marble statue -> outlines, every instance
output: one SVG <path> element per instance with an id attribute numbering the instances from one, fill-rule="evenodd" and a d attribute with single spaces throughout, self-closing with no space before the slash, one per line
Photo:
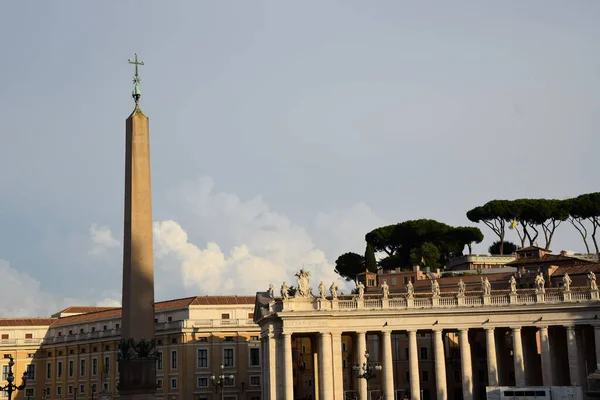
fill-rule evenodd
<path id="1" fill-rule="evenodd" d="M 323 281 L 321 281 L 318 288 L 319 290 L 320 297 L 321 299 L 325 299 L 326 297 L 326 289 L 324 284 Z"/>
<path id="2" fill-rule="evenodd" d="M 389 287 L 386 281 L 384 280 L 381 286 L 383 297 L 383 299 L 387 299 L 389 296 Z"/>
<path id="3" fill-rule="evenodd" d="M 491 285 L 487 277 L 481 277 L 483 295 L 490 295 L 491 291 Z"/>
<path id="4" fill-rule="evenodd" d="M 406 285 L 406 288 L 407 298 L 413 298 L 414 294 L 414 287 L 411 280 L 410 279 Z"/>
<path id="5" fill-rule="evenodd" d="M 431 284 L 432 288 L 432 292 L 433 296 L 439 296 L 440 294 L 440 288 L 437 279 L 433 279 Z"/>
<path id="6" fill-rule="evenodd" d="M 273 299 L 274 297 L 274 287 L 272 283 L 270 283 L 268 289 L 268 294 L 269 298 Z"/>
<path id="7" fill-rule="evenodd" d="M 281 287 L 281 296 L 283 300 L 285 300 L 289 299 L 289 287 L 285 281 L 284 281 Z"/>
<path id="8" fill-rule="evenodd" d="M 302 297 L 306 298 L 311 296 L 311 290 L 309 280 L 311 273 L 302 269 L 294 275 L 297 277 L 297 289 L 295 297 Z"/>
<path id="9" fill-rule="evenodd" d="M 542 273 L 541 272 L 536 276 L 535 281 L 536 293 L 541 294 L 545 293 L 545 281 Z"/>
<path id="10" fill-rule="evenodd" d="M 363 299 L 364 295 L 364 290 L 365 288 L 363 283 L 361 282 L 359 282 L 357 286 L 358 290 L 358 299 L 361 300 Z"/>
<path id="11" fill-rule="evenodd" d="M 510 291 L 512 293 L 516 293 L 517 287 L 516 287 L 517 285 L 516 280 L 514 276 L 511 276 L 510 281 L 509 279 Z"/>
<path id="12" fill-rule="evenodd" d="M 466 285 L 461 278 L 458 283 L 458 293 L 460 296 L 464 296 L 466 289 Z"/>
<path id="13" fill-rule="evenodd" d="M 334 281 L 330 287 L 330 293 L 333 299 L 337 299 L 338 295 L 338 287 L 336 283 Z"/>
<path id="14" fill-rule="evenodd" d="M 565 273 L 563 277 L 563 289 L 565 292 L 569 292 L 570 290 L 570 286 L 572 282 L 572 280 L 569 276 L 568 273 Z"/>
<path id="15" fill-rule="evenodd" d="M 588 274 L 588 278 L 589 288 L 593 291 L 597 291 L 598 289 L 596 281 L 596 275 L 594 272 L 590 271 Z"/>

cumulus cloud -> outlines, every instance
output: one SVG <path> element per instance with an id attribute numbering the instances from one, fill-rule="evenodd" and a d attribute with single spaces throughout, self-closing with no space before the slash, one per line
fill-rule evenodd
<path id="1" fill-rule="evenodd" d="M 91 244 L 89 252 L 90 255 L 102 255 L 107 253 L 110 249 L 119 248 L 120 246 L 120 242 L 114 238 L 111 231 L 108 227 L 104 226 L 99 226 L 94 223 L 89 229 Z"/>

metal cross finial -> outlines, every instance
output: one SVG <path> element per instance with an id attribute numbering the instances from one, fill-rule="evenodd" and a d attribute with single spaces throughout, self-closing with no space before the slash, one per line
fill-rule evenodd
<path id="1" fill-rule="evenodd" d="M 138 66 L 140 65 L 144 65 L 144 61 L 138 61 L 138 56 L 136 52 L 134 55 L 134 60 L 128 58 L 128 62 L 135 65 L 135 73 L 133 81 L 134 83 L 134 88 L 132 93 L 132 97 L 133 97 L 136 104 L 137 105 L 141 96 L 141 93 L 139 89 L 139 84 L 141 80 L 141 79 L 138 73 Z"/>

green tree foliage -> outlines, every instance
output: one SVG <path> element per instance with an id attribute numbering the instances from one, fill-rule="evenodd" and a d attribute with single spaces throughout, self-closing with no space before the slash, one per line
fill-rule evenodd
<path id="1" fill-rule="evenodd" d="M 474 227 L 456 227 L 451 231 L 450 236 L 454 237 L 457 241 L 459 246 L 462 243 L 468 247 L 469 254 L 472 254 L 472 245 L 475 243 L 481 243 L 484 237 L 482 232 L 478 228 Z"/>
<path id="2" fill-rule="evenodd" d="M 410 251 L 410 260 L 413 265 L 420 264 L 427 268 L 434 269 L 439 267 L 440 253 L 438 249 L 434 244 L 429 242 L 424 242 L 420 247 L 414 248 Z"/>
<path id="3" fill-rule="evenodd" d="M 510 254 L 514 253 L 517 249 L 517 245 L 509 241 L 504 241 L 503 246 L 503 254 Z M 489 253 L 492 255 L 500 255 L 500 241 L 495 241 L 488 249 Z"/>
<path id="4" fill-rule="evenodd" d="M 597 234 L 600 229 L 600 192 L 593 192 L 595 193 L 583 194 L 575 198 L 571 199 L 565 201 L 568 214 L 569 214 L 569 222 L 578 230 L 582 237 L 588 253 L 589 253 L 589 246 L 587 240 L 587 235 L 591 232 L 591 237 L 596 253 L 600 253 L 600 250 L 598 245 Z"/>
<path id="5" fill-rule="evenodd" d="M 545 248 L 549 249 L 554 234 L 559 225 L 568 218 L 569 214 L 565 202 L 560 200 L 548 199 L 518 199 L 516 200 L 508 201 L 508 213 L 511 220 L 511 229 L 515 230 L 521 242 L 521 247 L 525 247 L 526 240 L 528 240 L 530 245 L 534 245 L 541 232 L 542 232 L 545 240 Z"/>
<path id="6" fill-rule="evenodd" d="M 354 253 L 350 252 L 339 256 L 335 263 L 335 272 L 342 277 L 349 281 L 357 282 L 357 275 L 365 271 L 365 258 L 361 255 Z"/>
<path id="7" fill-rule="evenodd" d="M 375 256 L 375 252 L 373 247 L 371 244 L 367 244 L 364 257 L 366 270 L 370 271 L 371 272 L 377 272 L 377 261 Z"/>
<path id="8" fill-rule="evenodd" d="M 511 213 L 508 208 L 508 201 L 504 200 L 492 200 L 482 206 L 475 207 L 467 212 L 467 218 L 471 221 L 477 223 L 483 223 L 491 229 L 499 238 L 499 248 L 500 254 L 503 254 L 503 247 L 506 230 L 506 223 L 511 220 Z"/>

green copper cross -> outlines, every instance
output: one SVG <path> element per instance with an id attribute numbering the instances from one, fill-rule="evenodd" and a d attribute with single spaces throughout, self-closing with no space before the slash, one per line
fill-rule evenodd
<path id="1" fill-rule="evenodd" d="M 132 94 L 136 104 L 138 104 L 141 93 L 139 89 L 139 86 L 140 78 L 138 74 L 138 66 L 140 65 L 144 65 L 144 61 L 138 61 L 138 56 L 136 52 L 134 55 L 135 56 L 134 60 L 130 59 L 127 61 L 131 64 L 135 64 L 135 74 L 133 82 L 134 82 L 134 88 Z"/>

